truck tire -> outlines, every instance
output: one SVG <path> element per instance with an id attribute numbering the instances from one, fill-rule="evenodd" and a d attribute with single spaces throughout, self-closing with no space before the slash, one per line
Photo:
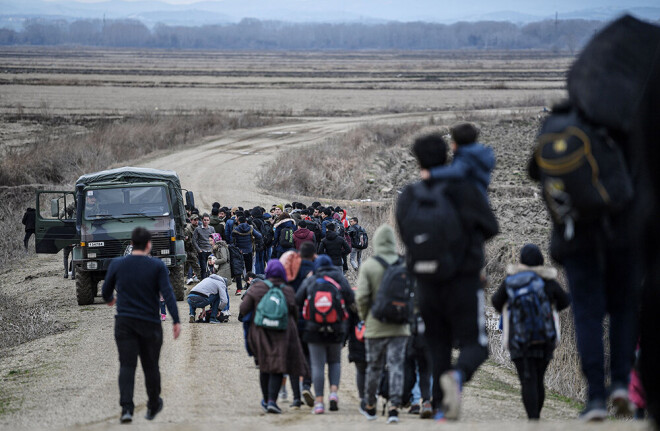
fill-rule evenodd
<path id="1" fill-rule="evenodd" d="M 98 281 L 97 280 L 92 272 L 81 271 L 77 271 L 76 276 L 76 292 L 78 305 L 88 305 L 93 303 L 97 290 Z"/>
<path id="2" fill-rule="evenodd" d="M 173 288 L 174 294 L 177 301 L 183 301 L 185 297 L 185 291 L 184 268 L 184 264 L 169 268 L 170 274 L 170 282 Z"/>

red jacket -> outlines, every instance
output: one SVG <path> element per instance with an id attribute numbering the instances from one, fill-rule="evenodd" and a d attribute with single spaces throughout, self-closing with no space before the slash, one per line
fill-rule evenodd
<path id="1" fill-rule="evenodd" d="M 315 246 L 315 236 L 313 232 L 306 228 L 300 228 L 294 232 L 293 238 L 294 244 L 296 249 L 299 250 L 301 246 L 304 242 L 312 242 Z"/>

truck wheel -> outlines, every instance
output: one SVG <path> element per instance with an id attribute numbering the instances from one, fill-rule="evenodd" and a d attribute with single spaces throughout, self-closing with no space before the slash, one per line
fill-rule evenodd
<path id="1" fill-rule="evenodd" d="M 94 299 L 97 289 L 97 281 L 92 272 L 81 271 L 77 271 L 76 276 L 76 292 L 78 305 L 88 305 L 93 303 Z"/>
<path id="2" fill-rule="evenodd" d="M 170 282 L 173 288 L 174 293 L 177 301 L 183 301 L 185 296 L 184 269 L 184 265 L 179 265 L 169 269 L 170 271 Z"/>

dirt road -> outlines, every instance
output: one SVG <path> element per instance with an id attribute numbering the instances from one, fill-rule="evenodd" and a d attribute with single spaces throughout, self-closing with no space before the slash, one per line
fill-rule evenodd
<path id="1" fill-rule="evenodd" d="M 29 342 L 2 354 L 0 365 L 0 427 L 8 429 L 27 428 L 70 428 L 76 426 L 95 429 L 118 427 L 117 355 L 113 337 L 113 311 L 97 298 L 94 306 L 76 306 L 74 282 L 61 278 L 61 256 L 30 256 L 25 265 L 0 272 L 0 290 L 29 302 L 44 301 L 57 313 L 58 320 L 69 325 L 69 329 L 56 335 Z M 259 405 L 258 371 L 244 349 L 241 324 L 237 320 L 238 300 L 230 287 L 232 317 L 230 323 L 220 325 L 184 324 L 181 339 L 174 341 L 171 334 L 171 319 L 164 324 L 165 339 L 161 356 L 162 387 L 165 409 L 152 424 L 144 420 L 146 396 L 140 369 L 137 376 L 135 425 L 147 429 L 230 428 L 235 429 L 308 429 L 348 427 L 352 429 L 371 429 L 384 423 L 384 417 L 369 425 L 358 412 L 353 366 L 344 359 L 340 392 L 340 412 L 314 417 L 306 407 L 299 411 L 288 411 L 288 401 L 281 401 L 286 413 L 280 416 L 262 415 Z M 255 182 L 254 174 L 262 163 L 280 149 L 314 144 L 335 133 L 342 132 L 364 121 L 405 121 L 428 118 L 430 114 L 418 115 L 396 115 L 356 118 L 313 119 L 248 131 L 236 131 L 204 144 L 138 162 L 143 166 L 177 170 L 185 188 L 195 191 L 199 208 L 210 208 L 212 202 L 249 206 L 259 204 L 266 206 L 281 200 L 262 191 Z M 540 425 L 526 423 L 515 377 L 508 371 L 487 363 L 466 388 L 462 423 L 446 426 L 450 429 L 553 429 L 581 428 L 573 419 L 577 414 L 575 407 L 555 396 L 549 396 L 544 413 L 545 421 Z M 437 424 L 403 414 L 400 426 L 406 429 L 432 428 Z M 643 429 L 639 424 L 612 422 L 604 425 L 602 429 Z M 179 313 L 188 316 L 187 303 L 179 302 Z"/>

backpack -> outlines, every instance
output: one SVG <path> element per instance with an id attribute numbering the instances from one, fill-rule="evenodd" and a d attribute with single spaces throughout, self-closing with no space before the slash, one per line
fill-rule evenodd
<path id="1" fill-rule="evenodd" d="M 231 276 L 235 277 L 242 274 L 245 268 L 245 265 L 242 252 L 236 245 L 232 244 L 227 245 L 229 251 L 231 272 Z"/>
<path id="2" fill-rule="evenodd" d="M 545 284 L 542 278 L 532 271 L 525 271 L 520 273 L 508 276 L 505 280 L 506 289 L 508 297 L 509 325 L 509 333 L 508 346 L 510 350 L 524 351 L 531 345 L 550 343 L 554 345 L 557 340 L 557 333 L 554 321 L 552 306 L 544 288 Z"/>
<path id="3" fill-rule="evenodd" d="M 265 248 L 272 246 L 272 245 L 274 238 L 274 234 L 272 226 L 268 223 L 264 221 L 261 226 L 260 233 L 262 234 L 264 246 Z"/>
<path id="4" fill-rule="evenodd" d="M 598 127 L 587 122 L 576 110 L 566 106 L 554 108 L 552 115 L 545 119 L 538 135 L 534 158 L 538 168 L 543 197 L 554 222 L 565 226 L 564 235 L 567 241 L 572 239 L 575 220 L 595 220 L 606 214 L 621 211 L 633 198 L 633 186 L 622 151 L 604 127 Z"/>
<path id="5" fill-rule="evenodd" d="M 294 247 L 293 234 L 294 232 L 292 227 L 286 226 L 281 229 L 279 237 L 279 244 L 282 248 L 287 249 Z"/>
<path id="6" fill-rule="evenodd" d="M 262 281 L 269 287 L 268 291 L 262 298 L 257 305 L 254 320 L 255 325 L 263 328 L 283 331 L 287 329 L 288 321 L 288 305 L 284 294 L 280 286 L 277 286 L 268 280 Z"/>
<path id="7" fill-rule="evenodd" d="M 316 278 L 315 282 L 309 290 L 303 306 L 303 319 L 319 325 L 319 330 L 325 330 L 329 325 L 333 325 L 349 318 L 341 292 L 341 287 L 335 280 L 328 276 L 325 276 Z"/>
<path id="8" fill-rule="evenodd" d="M 355 232 L 352 241 L 352 247 L 359 250 L 365 250 L 368 246 L 368 236 L 365 230 L 361 228 Z"/>
<path id="9" fill-rule="evenodd" d="M 411 272 L 418 280 L 426 282 L 440 282 L 445 281 L 453 277 L 462 262 L 468 248 L 469 240 L 463 229 L 462 222 L 453 202 L 446 195 L 447 182 L 436 182 L 432 183 L 418 182 L 408 187 L 404 192 L 412 195 L 406 212 L 399 224 L 406 227 L 406 233 L 403 238 L 407 251 L 408 266 Z"/>
<path id="10" fill-rule="evenodd" d="M 413 308 L 413 281 L 405 266 L 402 257 L 391 265 L 379 256 L 374 256 L 374 259 L 380 263 L 385 269 L 376 297 L 376 299 L 371 309 L 372 315 L 378 320 L 385 323 L 398 324 L 402 324 L 409 323 Z"/>
<path id="11" fill-rule="evenodd" d="M 320 242 L 322 238 L 322 232 L 321 225 L 316 221 L 312 219 L 310 220 L 306 220 L 307 228 L 314 233 L 316 241 L 316 243 L 320 243 Z"/>

